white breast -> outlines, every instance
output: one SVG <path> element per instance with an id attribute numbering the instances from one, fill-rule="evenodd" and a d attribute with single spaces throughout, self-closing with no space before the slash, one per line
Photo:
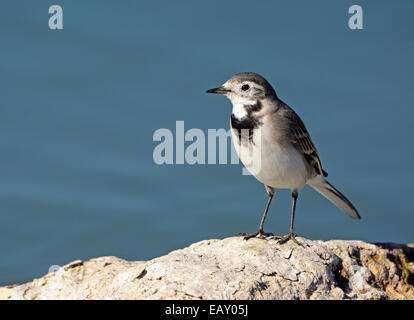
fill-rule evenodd
<path id="1" fill-rule="evenodd" d="M 242 162 L 245 166 L 258 180 L 266 185 L 277 188 L 296 190 L 303 188 L 308 177 L 308 169 L 302 155 L 291 145 L 285 147 L 278 144 L 270 129 L 265 125 L 258 129 L 254 129 L 253 139 L 253 143 L 249 143 L 247 147 L 239 143 L 238 138 L 232 130 L 232 137 L 235 148 Z"/>

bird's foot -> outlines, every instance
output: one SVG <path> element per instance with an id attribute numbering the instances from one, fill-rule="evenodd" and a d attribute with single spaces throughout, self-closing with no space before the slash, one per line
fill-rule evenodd
<path id="1" fill-rule="evenodd" d="M 283 244 L 290 240 L 291 240 L 296 244 L 300 245 L 300 244 L 296 239 L 294 234 L 291 230 L 287 235 L 284 236 L 279 238 L 280 237 L 276 237 L 278 238 L 278 242 L 279 244 Z"/>
<path id="2" fill-rule="evenodd" d="M 245 233 L 241 233 L 239 234 L 245 238 L 242 239 L 247 240 L 248 240 L 255 237 L 262 239 L 266 239 L 267 237 L 271 237 L 274 235 L 271 233 L 266 233 L 262 231 L 264 230 L 259 229 L 256 233 L 252 234 Z"/>

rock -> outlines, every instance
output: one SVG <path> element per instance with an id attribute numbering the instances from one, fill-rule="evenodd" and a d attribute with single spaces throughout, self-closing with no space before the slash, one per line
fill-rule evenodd
<path id="1" fill-rule="evenodd" d="M 373 244 L 357 241 L 336 240 L 326 241 L 313 241 L 299 237 L 300 246 L 290 241 L 280 246 L 276 240 L 266 240 L 254 238 L 246 241 L 239 237 L 232 237 L 221 240 L 205 240 L 149 261 L 129 262 L 116 257 L 102 257 L 83 262 L 78 260 L 61 267 L 57 270 L 26 284 L 0 287 L 0 299 L 414 299 L 414 250 L 412 246 L 379 243 Z"/>

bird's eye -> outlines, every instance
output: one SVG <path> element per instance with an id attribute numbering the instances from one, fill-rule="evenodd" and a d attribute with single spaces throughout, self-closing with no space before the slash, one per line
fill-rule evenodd
<path id="1" fill-rule="evenodd" d="M 247 84 L 244 84 L 241 88 L 242 91 L 246 91 L 251 87 Z"/>

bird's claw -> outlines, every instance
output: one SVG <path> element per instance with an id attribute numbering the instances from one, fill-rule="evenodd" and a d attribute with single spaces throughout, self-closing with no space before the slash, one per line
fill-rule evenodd
<path id="1" fill-rule="evenodd" d="M 289 232 L 288 234 L 282 237 L 276 237 L 278 238 L 278 242 L 279 244 L 283 244 L 290 240 L 291 240 L 296 244 L 300 245 L 301 244 L 297 241 L 293 232 Z"/>
<path id="2" fill-rule="evenodd" d="M 245 233 L 243 232 L 239 234 L 245 238 L 242 239 L 246 240 L 250 240 L 248 239 L 254 238 L 256 237 L 261 239 L 265 239 L 269 237 L 273 237 L 274 235 L 271 233 L 266 233 L 262 231 L 264 230 L 258 230 L 256 233 L 252 234 Z"/>

